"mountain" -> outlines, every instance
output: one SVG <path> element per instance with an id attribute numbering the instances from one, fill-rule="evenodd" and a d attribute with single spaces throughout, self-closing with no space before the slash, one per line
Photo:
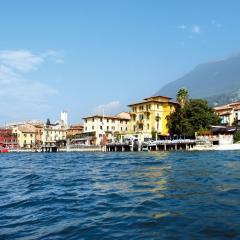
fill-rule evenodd
<path id="1" fill-rule="evenodd" d="M 174 98 L 178 89 L 184 87 L 188 89 L 191 98 L 204 98 L 208 100 L 211 105 L 217 105 L 224 104 L 229 102 L 236 101 L 240 99 L 240 54 L 237 54 L 226 59 L 207 63 L 198 65 L 197 67 L 190 72 L 184 76 L 174 81 L 167 84 L 160 89 L 155 95 L 163 95 L 170 96 Z"/>

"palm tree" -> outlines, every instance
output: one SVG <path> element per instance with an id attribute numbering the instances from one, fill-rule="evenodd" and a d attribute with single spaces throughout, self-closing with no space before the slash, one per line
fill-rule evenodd
<path id="1" fill-rule="evenodd" d="M 179 104 L 180 104 L 181 108 L 185 107 L 185 106 L 188 101 L 189 96 L 188 94 L 188 90 L 185 88 L 180 88 L 177 93 L 176 99 Z"/>

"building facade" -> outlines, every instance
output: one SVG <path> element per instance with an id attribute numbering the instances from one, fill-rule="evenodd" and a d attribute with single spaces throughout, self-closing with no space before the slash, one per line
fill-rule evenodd
<path id="1" fill-rule="evenodd" d="M 67 139 L 71 140 L 72 139 L 77 135 L 81 134 L 82 132 L 83 134 L 84 128 L 82 124 L 74 124 L 76 125 L 71 125 L 67 130 Z"/>
<path id="2" fill-rule="evenodd" d="M 122 134 L 126 133 L 129 129 L 129 123 L 130 117 L 129 113 L 123 112 L 115 116 L 109 116 L 95 115 L 83 118 L 84 122 L 84 131 L 82 139 L 82 143 L 89 144 L 93 143 L 96 145 L 101 145 L 106 143 L 107 142 L 112 142 L 119 141 L 120 134 Z M 81 137 L 81 135 L 79 139 L 80 141 Z"/>
<path id="3" fill-rule="evenodd" d="M 235 102 L 233 103 L 227 104 L 222 106 L 216 107 L 214 109 L 220 117 L 221 119 L 221 124 L 224 125 L 228 126 L 232 126 L 235 124 L 236 124 L 240 123 L 240 102 Z"/>
<path id="4" fill-rule="evenodd" d="M 13 130 L 17 133 L 18 143 L 20 148 L 30 149 L 34 147 L 35 147 L 36 139 L 35 127 L 33 125 L 29 124 L 26 124 L 24 125 L 19 126 Z"/>
<path id="5" fill-rule="evenodd" d="M 152 133 L 155 132 L 156 138 L 165 137 L 169 135 L 169 132 L 167 126 L 167 118 L 175 109 L 178 103 L 171 101 L 171 98 L 163 96 L 155 96 L 143 99 L 143 101 L 127 105 L 131 108 L 130 113 L 131 118 L 130 120 L 128 136 L 133 136 L 141 142 L 145 141 L 147 139 L 152 139 Z"/>
<path id="6" fill-rule="evenodd" d="M 43 128 L 42 140 L 44 148 L 45 147 L 50 147 L 55 146 L 57 145 L 62 146 L 66 145 L 67 133 L 67 128 L 64 126 L 58 123 L 54 124 L 45 124 Z"/>
<path id="7" fill-rule="evenodd" d="M 13 130 L 8 128 L 0 128 L 0 147 L 1 147 L 17 148 L 18 147 L 17 134 L 13 133 Z"/>

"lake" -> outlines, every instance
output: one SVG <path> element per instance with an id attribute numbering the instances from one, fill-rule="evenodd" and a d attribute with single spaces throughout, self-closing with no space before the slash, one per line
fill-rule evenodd
<path id="1" fill-rule="evenodd" d="M 165 152 L 107 153 L 18 153 L 0 154 L 0 239 L 109 239 L 240 239 L 240 151 L 212 151 L 210 152 Z"/>

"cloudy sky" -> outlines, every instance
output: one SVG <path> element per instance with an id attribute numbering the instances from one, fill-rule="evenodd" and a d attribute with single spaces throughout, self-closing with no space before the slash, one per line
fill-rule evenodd
<path id="1" fill-rule="evenodd" d="M 40 119 L 44 120 L 49 117 L 53 120 L 57 119 L 61 110 L 67 110 L 69 114 L 69 120 L 73 123 L 81 121 L 81 117 L 94 113 L 100 113 L 104 107 L 106 113 L 116 113 L 122 110 L 127 110 L 126 105 L 152 95 L 166 83 L 182 76 L 198 64 L 203 62 L 220 59 L 240 50 L 240 36 L 239 32 L 240 20 L 239 13 L 240 1 L 195 1 L 121 0 L 60 0 L 43 0 L 39 1 L 17 0 L 1 1 L 0 16 L 0 123 L 29 119 Z"/>

